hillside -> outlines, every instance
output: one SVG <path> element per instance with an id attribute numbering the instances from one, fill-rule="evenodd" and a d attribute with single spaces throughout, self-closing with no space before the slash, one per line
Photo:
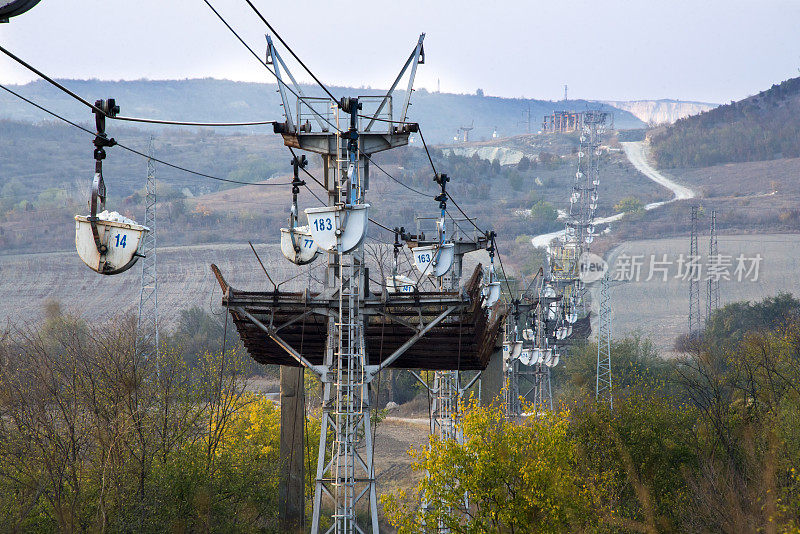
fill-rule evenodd
<path id="1" fill-rule="evenodd" d="M 704 167 L 723 163 L 767 160 L 800 157 L 800 78 L 792 78 L 754 96 L 716 108 L 698 115 L 679 120 L 673 125 L 651 134 L 653 154 L 659 166 L 668 168 L 683 167 Z"/>
<path id="2" fill-rule="evenodd" d="M 86 210 L 87 193 L 93 172 L 91 136 L 67 126 L 49 123 L 33 125 L 11 121 L 0 121 L 0 248 L 0 253 L 60 251 L 73 248 L 73 215 Z M 563 224 L 554 220 L 555 209 L 535 221 L 516 214 L 541 200 L 560 210 L 568 207 L 567 194 L 576 163 L 576 140 L 569 136 L 525 135 L 500 143 L 527 154 L 523 165 L 500 165 L 483 159 L 448 153 L 432 147 L 433 160 L 453 178 L 449 189 L 470 215 L 479 217 L 481 225 L 496 229 L 502 241 L 512 241 L 518 236 L 552 231 Z M 169 230 L 158 237 L 161 246 L 255 241 L 276 242 L 279 228 L 285 224 L 291 196 L 290 187 L 236 186 L 186 174 L 158 164 L 159 216 Z M 290 154 L 277 135 L 222 135 L 212 132 L 196 132 L 180 130 L 159 131 L 154 143 L 157 157 L 217 176 L 249 182 L 288 183 Z M 388 226 L 415 227 L 414 217 L 435 214 L 434 190 L 428 158 L 420 147 L 411 146 L 374 156 L 377 163 L 402 182 L 431 195 L 427 197 L 411 193 L 376 169 L 371 175 L 370 198 L 374 200 L 371 215 Z M 146 164 L 143 158 L 112 146 L 104 165 L 109 208 L 140 220 Z M 640 178 L 619 153 L 604 154 L 605 193 L 600 198 L 599 213 L 607 215 L 623 196 L 634 194 L 645 202 L 661 199 L 659 188 Z M 116 131 L 117 139 L 145 151 L 148 133 L 128 127 Z M 36 225 L 53 229 L 31 242 L 28 231 Z M 319 156 L 310 157 L 309 172 L 321 177 Z M 301 208 L 318 204 L 304 188 L 301 192 Z M 549 155 L 544 162 L 535 160 L 539 153 Z M 318 193 L 318 185 L 308 184 Z"/>
<path id="3" fill-rule="evenodd" d="M 698 102 L 691 102 L 662 99 L 657 100 L 617 101 L 610 101 L 604 102 L 618 109 L 630 112 L 637 118 L 648 125 L 674 124 L 679 119 L 699 114 L 717 107 L 717 104 Z"/>
<path id="4" fill-rule="evenodd" d="M 191 79 L 187 80 L 146 80 L 130 81 L 60 80 L 68 87 L 89 100 L 115 97 L 125 115 L 163 118 L 191 121 L 239 121 L 281 119 L 281 106 L 276 84 L 236 82 L 212 79 Z M 435 143 L 452 141 L 460 126 L 475 125 L 470 137 L 474 140 L 490 139 L 495 129 L 503 136 L 527 133 L 527 113 L 530 107 L 532 132 L 538 131 L 543 116 L 557 109 L 585 109 L 591 106 L 614 111 L 616 126 L 620 128 L 639 128 L 644 124 L 628 111 L 613 109 L 610 105 L 580 100 L 557 102 L 529 99 L 429 92 L 422 89 L 415 91 L 409 113 L 410 119 L 422 123 L 427 141 Z M 64 114 L 72 120 L 87 121 L 92 118 L 87 110 L 40 79 L 23 86 L 11 86 L 16 90 L 44 106 Z M 0 118 L 30 121 L 42 121 L 41 112 L 3 91 L 0 95 Z M 335 95 L 381 95 L 384 91 L 368 88 L 331 87 Z M 319 87 L 302 86 L 308 96 L 323 96 Z M 400 91 L 396 95 L 395 111 L 400 107 L 404 92 Z M 269 126 L 241 130 L 249 133 L 264 132 Z M 523 111 L 526 117 L 523 124 Z"/>

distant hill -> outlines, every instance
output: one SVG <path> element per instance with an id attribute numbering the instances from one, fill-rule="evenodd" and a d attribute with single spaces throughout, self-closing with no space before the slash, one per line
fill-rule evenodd
<path id="1" fill-rule="evenodd" d="M 713 109 L 698 115 L 678 120 L 674 125 L 651 134 L 652 152 L 659 166 L 668 168 L 683 167 L 702 167 L 733 162 L 758 161 L 782 158 L 800 157 L 800 78 L 792 78 L 754 96 Z"/>
<path id="2" fill-rule="evenodd" d="M 640 120 L 649 125 L 673 124 L 680 119 L 707 111 L 718 106 L 718 104 L 699 102 L 683 101 L 662 99 L 657 100 L 615 101 L 606 101 L 605 103 L 614 107 L 631 113 Z"/>
<path id="3" fill-rule="evenodd" d="M 176 80 L 101 81 L 97 80 L 59 80 L 65 85 L 88 100 L 115 97 L 125 115 L 197 121 L 235 121 L 283 119 L 276 84 L 247 83 L 213 79 Z M 581 110 L 591 107 L 614 111 L 616 128 L 642 128 L 645 124 L 628 111 L 615 109 L 611 105 L 581 100 L 553 102 L 540 100 L 431 92 L 421 89 L 414 92 L 409 114 L 411 120 L 419 121 L 423 126 L 426 140 L 431 143 L 451 142 L 461 126 L 475 125 L 469 136 L 474 141 L 491 139 L 495 128 L 502 137 L 528 132 L 527 111 L 530 107 L 531 129 L 534 133 L 540 129 L 543 116 L 562 109 Z M 27 85 L 14 87 L 23 95 L 74 120 L 91 121 L 89 111 L 40 79 Z M 31 121 L 39 121 L 46 117 L 42 112 L 4 92 L 0 92 L 0 118 Z M 335 95 L 382 95 L 383 90 L 331 87 Z M 302 86 L 308 96 L 324 96 L 318 87 Z M 395 114 L 400 108 L 404 93 L 400 91 L 394 102 Z M 248 133 L 269 132 L 269 127 L 247 129 Z"/>

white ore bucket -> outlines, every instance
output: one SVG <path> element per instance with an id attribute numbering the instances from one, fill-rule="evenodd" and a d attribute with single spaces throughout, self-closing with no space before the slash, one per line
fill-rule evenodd
<path id="1" fill-rule="evenodd" d="M 490 308 L 499 300 L 501 289 L 500 282 L 491 282 L 487 285 L 485 289 L 486 293 L 486 297 L 485 306 Z"/>
<path id="2" fill-rule="evenodd" d="M 330 207 L 306 208 L 305 212 L 308 218 L 308 228 L 319 249 L 325 250 L 329 252 L 337 252 L 337 237 L 341 237 L 341 253 L 347 253 L 358 247 L 365 237 L 368 221 L 369 204 L 359 204 L 348 207 L 342 207 L 338 206 Z"/>
<path id="3" fill-rule="evenodd" d="M 414 292 L 416 282 L 406 276 L 398 275 L 396 276 L 388 276 L 386 279 L 386 288 L 388 293 L 410 293 Z"/>
<path id="4" fill-rule="evenodd" d="M 525 328 L 527 329 L 523 329 L 523 339 L 527 341 L 532 341 L 534 338 L 534 330 L 530 328 Z"/>
<path id="5" fill-rule="evenodd" d="M 126 223 L 114 221 L 98 220 L 96 223 L 101 244 L 107 246 L 107 253 L 102 257 L 97 248 L 90 223 L 87 216 L 76 215 L 76 249 L 82 261 L 93 270 L 99 273 L 108 275 L 121 273 L 133 266 L 138 259 L 137 253 L 144 234 L 150 230 L 146 227 L 135 223 Z"/>
<path id="6" fill-rule="evenodd" d="M 318 247 L 312 235 L 309 231 L 308 226 L 300 226 L 293 229 L 281 228 L 281 251 L 288 260 L 298 265 L 308 264 L 316 259 L 318 252 Z M 295 251 L 295 243 L 299 247 L 299 251 Z"/>
<path id="7" fill-rule="evenodd" d="M 413 249 L 413 254 L 415 266 L 422 274 L 437 277 L 445 275 L 451 268 L 453 264 L 455 251 L 453 243 L 446 243 L 439 245 L 420 246 Z"/>
<path id="8" fill-rule="evenodd" d="M 504 361 L 510 361 L 518 358 L 522 351 L 522 341 L 516 341 L 518 342 L 504 343 L 503 346 L 503 357 Z"/>

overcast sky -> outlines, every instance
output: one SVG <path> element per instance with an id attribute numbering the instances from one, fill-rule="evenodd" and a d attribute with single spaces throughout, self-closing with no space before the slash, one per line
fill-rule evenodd
<path id="1" fill-rule="evenodd" d="M 596 0 L 504 1 L 444 0 L 369 1 L 253 0 L 265 16 L 323 81 L 335 85 L 387 87 L 414 45 L 420 32 L 425 32 L 426 63 L 418 71 L 417 86 L 435 90 L 439 79 L 442 92 L 472 92 L 481 87 L 487 95 L 549 99 L 562 99 L 564 83 L 569 85 L 569 98 L 616 100 L 669 98 L 723 103 L 753 94 L 789 77 L 800 76 L 800 0 Z M 47 73 L 61 78 L 152 79 L 211 77 L 251 81 L 273 81 L 216 18 L 202 0 L 43 0 L 33 10 L 0 26 L 0 43 Z M 263 53 L 265 28 L 242 0 L 210 0 L 250 44 Z M 33 77 L 4 57 L 0 61 L 0 81 L 26 83 Z"/>

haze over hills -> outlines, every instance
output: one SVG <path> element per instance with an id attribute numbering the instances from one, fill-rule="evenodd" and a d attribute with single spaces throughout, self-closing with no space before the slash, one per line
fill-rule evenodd
<path id="1" fill-rule="evenodd" d="M 63 84 L 90 101 L 102 98 L 116 98 L 124 115 L 151 117 L 190 121 L 242 121 L 282 119 L 280 100 L 276 84 L 251 83 L 212 79 L 105 81 L 97 80 L 60 80 Z M 543 116 L 562 109 L 581 111 L 590 107 L 613 111 L 617 129 L 642 128 L 646 124 L 630 112 L 605 103 L 584 100 L 550 101 L 465 94 L 437 93 L 421 89 L 414 92 L 409 113 L 409 119 L 422 121 L 427 141 L 433 143 L 452 142 L 460 127 L 472 125 L 471 140 L 491 139 L 495 130 L 502 136 L 515 135 L 539 131 Z M 68 119 L 86 122 L 92 119 L 88 110 L 41 79 L 22 86 L 13 86 L 14 90 L 48 108 L 64 114 Z M 35 121 L 47 118 L 42 112 L 6 93 L 0 95 L 0 118 Z M 381 89 L 331 87 L 335 95 L 383 95 Z M 321 90 L 314 86 L 302 86 L 308 96 L 323 96 Z M 396 115 L 402 105 L 404 91 L 398 91 L 393 103 Z M 264 132 L 266 127 L 249 129 L 250 133 Z M 527 118 L 530 108 L 530 126 Z"/>

